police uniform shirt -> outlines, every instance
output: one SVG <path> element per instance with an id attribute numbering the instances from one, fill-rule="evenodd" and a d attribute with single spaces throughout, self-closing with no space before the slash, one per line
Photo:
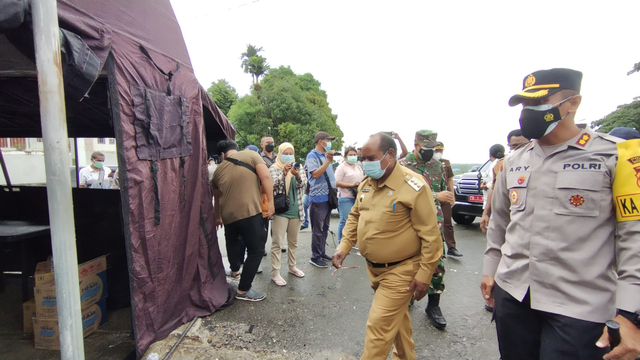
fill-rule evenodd
<path id="1" fill-rule="evenodd" d="M 376 263 L 390 263 L 405 260 L 421 254 L 422 258 L 419 270 L 415 278 L 424 283 L 429 283 L 442 253 L 442 242 L 436 218 L 436 212 L 431 189 L 425 185 L 422 176 L 396 163 L 395 168 L 383 184 L 368 177 L 361 183 L 357 196 L 343 231 L 343 236 L 338 249 L 347 254 L 357 241 L 360 253 L 369 261 Z"/>
<path id="2" fill-rule="evenodd" d="M 620 166 L 627 166 L 628 155 L 621 155 L 618 165 L 619 139 L 585 129 L 576 137 L 561 145 L 547 156 L 535 141 L 505 159 L 499 172 L 492 201 L 492 214 L 487 236 L 488 244 L 484 259 L 484 275 L 495 277 L 496 284 L 521 302 L 530 288 L 531 309 L 543 311 L 594 322 L 604 322 L 615 317 L 617 308 L 633 312 L 640 310 L 640 220 L 640 211 L 633 209 L 629 200 L 640 193 L 640 180 L 637 187 L 632 174 L 616 180 Z M 616 192 L 624 188 L 623 194 L 616 197 Z M 620 218 L 633 221 L 617 221 L 616 214 Z M 635 153 L 640 156 L 639 142 Z"/>

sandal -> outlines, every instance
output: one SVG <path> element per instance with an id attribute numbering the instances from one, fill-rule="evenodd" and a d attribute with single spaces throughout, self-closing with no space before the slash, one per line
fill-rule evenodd
<path id="1" fill-rule="evenodd" d="M 295 276 L 299 278 L 303 278 L 305 276 L 304 272 L 303 272 L 297 268 L 294 267 L 294 268 L 289 269 L 289 273 L 294 275 Z"/>
<path id="2" fill-rule="evenodd" d="M 281 287 L 286 285 L 287 283 L 282 277 L 278 275 L 277 277 L 272 278 L 272 280 L 276 285 Z"/>

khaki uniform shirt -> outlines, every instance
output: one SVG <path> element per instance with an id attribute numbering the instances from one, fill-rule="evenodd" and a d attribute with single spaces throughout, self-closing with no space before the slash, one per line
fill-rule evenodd
<path id="1" fill-rule="evenodd" d="M 217 166 L 212 180 L 211 185 L 221 191 L 220 206 L 221 217 L 223 224 L 227 225 L 237 221 L 251 217 L 261 213 L 261 204 L 262 200 L 260 180 L 257 175 L 244 167 L 234 164 L 229 161 L 224 161 Z M 242 161 L 255 169 L 260 164 L 265 164 L 260 155 L 252 150 L 243 150 L 228 156 L 231 158 Z"/>
<path id="2" fill-rule="evenodd" d="M 357 197 L 343 231 L 343 236 L 338 249 L 346 254 L 357 243 L 361 254 L 369 261 L 376 263 L 389 263 L 403 260 L 422 254 L 420 269 L 415 277 L 419 281 L 429 284 L 442 253 L 442 242 L 436 218 L 436 212 L 431 189 L 425 183 L 421 176 L 396 163 L 395 168 L 383 184 L 369 177 L 360 184 Z"/>
<path id="3" fill-rule="evenodd" d="M 623 151 L 618 158 L 619 139 L 585 129 L 576 137 L 561 145 L 547 156 L 535 141 L 505 159 L 498 176 L 492 200 L 492 214 L 487 236 L 488 245 L 484 260 L 484 275 L 494 277 L 497 284 L 521 302 L 529 289 L 532 309 L 595 322 L 604 322 L 615 317 L 617 308 L 633 312 L 640 310 L 640 212 L 631 208 L 628 199 L 640 191 L 633 174 L 616 180 L 621 165 L 628 174 L 627 163 L 634 159 L 630 151 Z M 625 200 L 626 210 L 621 206 L 622 216 L 634 221 L 617 221 L 614 206 L 616 191 L 620 194 L 615 202 Z M 640 140 L 634 151 L 636 160 L 640 161 Z"/>

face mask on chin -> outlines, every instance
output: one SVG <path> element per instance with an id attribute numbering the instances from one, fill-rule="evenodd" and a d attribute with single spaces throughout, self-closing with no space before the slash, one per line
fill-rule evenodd
<path id="1" fill-rule="evenodd" d="M 383 170 L 381 167 L 381 160 L 387 155 L 388 151 L 387 151 L 380 160 L 372 161 L 363 161 L 363 170 L 365 174 L 371 178 L 375 179 L 379 179 L 385 174 L 387 167 L 388 169 L 389 163 Z"/>
<path id="2" fill-rule="evenodd" d="M 536 106 L 524 106 L 519 121 L 523 136 L 529 139 L 540 139 L 553 131 L 557 126 L 559 121 L 565 118 L 569 113 L 562 117 L 559 109 L 560 105 L 572 98 L 572 96 L 556 104 L 547 104 Z"/>

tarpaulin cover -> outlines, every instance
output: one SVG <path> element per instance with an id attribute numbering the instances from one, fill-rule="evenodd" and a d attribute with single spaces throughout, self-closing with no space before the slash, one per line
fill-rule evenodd
<path id="1" fill-rule="evenodd" d="M 151 343 L 165 337 L 174 329 L 198 316 L 210 314 L 226 303 L 230 297 L 216 235 L 207 169 L 207 141 L 236 137 L 234 129 L 196 80 L 179 25 L 168 0 L 58 0 L 59 27 L 80 37 L 99 61 L 101 70 L 108 73 L 112 120 L 117 140 L 123 214 L 131 280 L 133 325 L 138 355 L 142 355 Z M 4 38 L 0 43 L 0 75 L 27 74 L 35 68 L 27 62 L 29 55 L 21 56 Z M 6 26 L 15 26 L 16 17 L 12 17 Z M 0 0 L 0 11 L 9 1 Z M 211 116 L 216 122 L 205 123 Z"/>

